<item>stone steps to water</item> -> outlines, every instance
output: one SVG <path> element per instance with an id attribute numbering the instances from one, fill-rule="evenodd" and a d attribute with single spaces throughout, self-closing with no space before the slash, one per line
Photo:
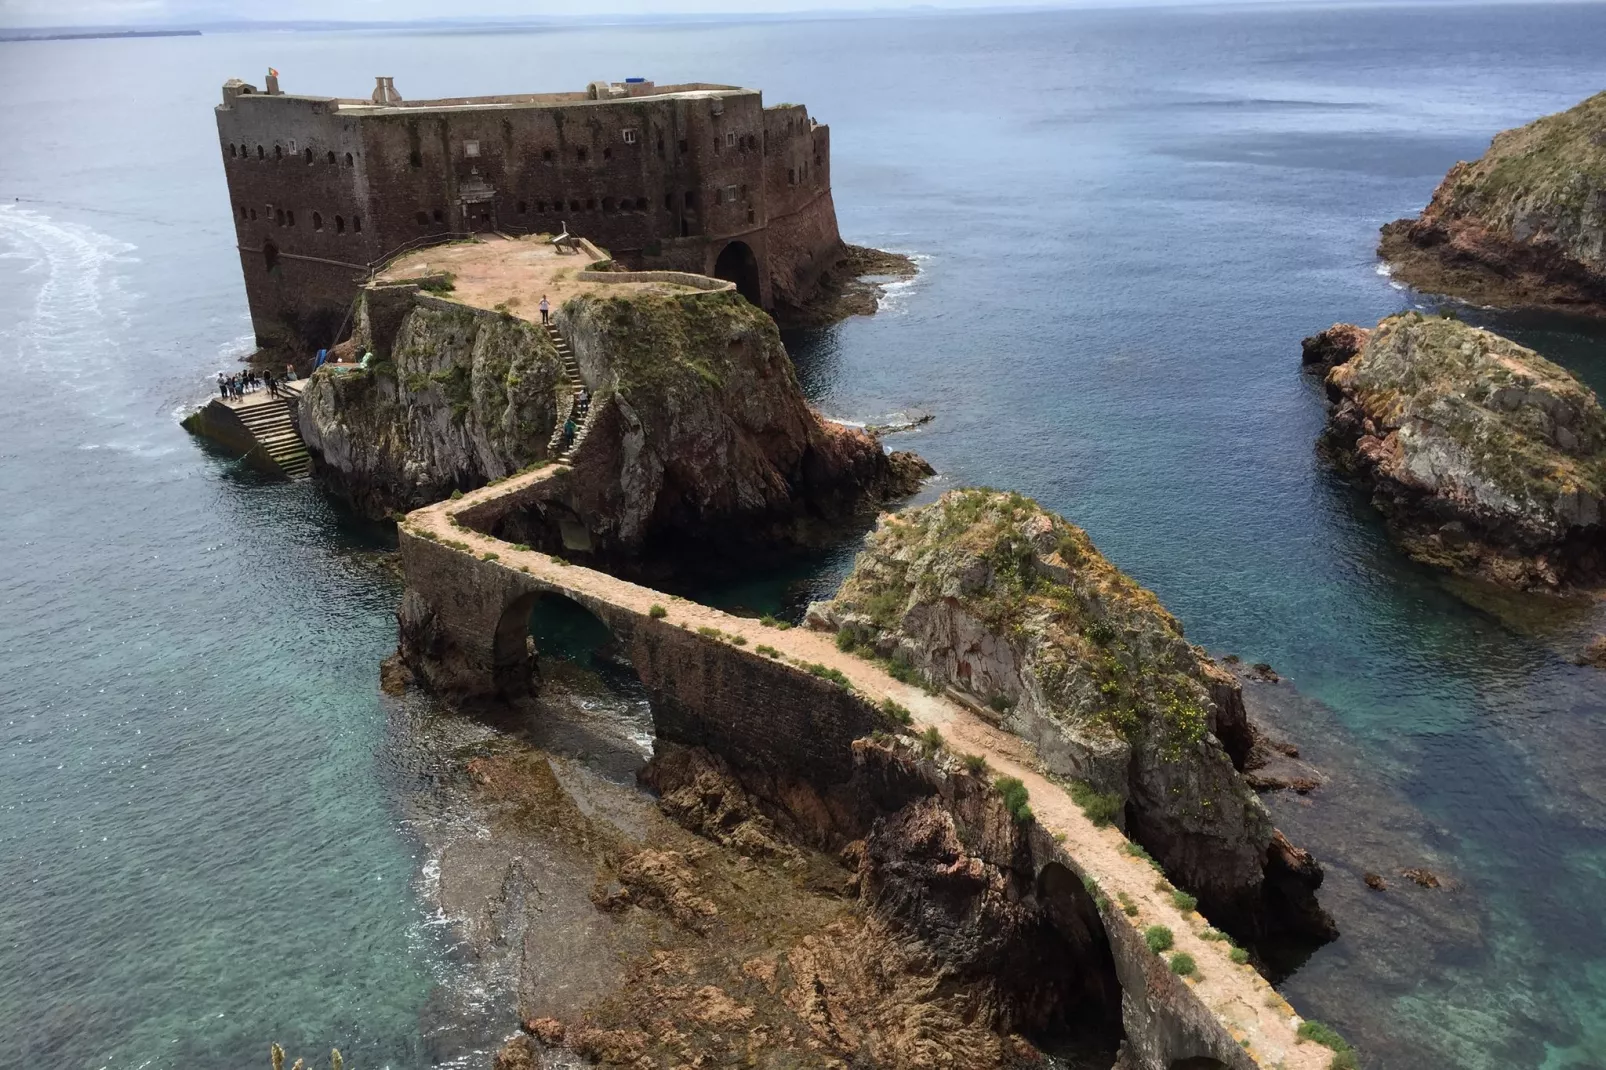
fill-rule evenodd
<path id="1" fill-rule="evenodd" d="M 268 456 L 289 479 L 300 479 L 310 474 L 311 458 L 292 416 L 290 404 L 287 400 L 271 398 L 233 408 L 235 416 L 255 440 L 259 449 Z"/>

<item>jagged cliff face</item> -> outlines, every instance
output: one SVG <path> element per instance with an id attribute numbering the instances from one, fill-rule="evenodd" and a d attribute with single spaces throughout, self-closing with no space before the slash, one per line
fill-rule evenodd
<path id="1" fill-rule="evenodd" d="M 734 293 L 684 295 L 642 294 L 625 297 L 580 296 L 567 302 L 556 317 L 594 394 L 592 423 L 573 459 L 576 476 L 570 506 L 584 520 L 599 546 L 633 551 L 652 539 L 791 544 L 820 541 L 832 526 L 887 497 L 911 493 L 930 470 L 910 455 L 887 455 L 870 435 L 825 422 L 808 406 L 772 319 Z"/>
<path id="2" fill-rule="evenodd" d="M 511 473 L 544 458 L 557 414 L 557 396 L 564 386 L 561 363 L 549 339 L 539 328 L 508 315 L 479 311 L 419 297 L 403 310 L 390 338 L 377 339 L 366 306 L 355 333 L 356 352 L 372 348 L 380 358 L 366 370 L 320 370 L 310 381 L 301 400 L 301 430 L 315 459 L 315 475 L 329 489 L 371 518 L 409 510 Z"/>
<path id="3" fill-rule="evenodd" d="M 1184 639 L 1181 627 L 1156 598 L 1103 559 L 1084 532 L 1022 496 L 970 488 L 950 492 L 933 505 L 882 519 L 836 599 L 810 608 L 811 624 L 849 630 L 879 653 L 993 706 L 1004 726 L 1033 742 L 1049 770 L 1117 797 L 1127 832 L 1151 851 L 1177 883 L 1196 893 L 1215 922 L 1252 934 L 1284 925 L 1267 869 L 1280 889 L 1284 874 L 1269 816 L 1237 772 L 1222 737 L 1241 744 L 1248 739 L 1238 684 Z M 1321 877 L 1316 869 L 1303 875 L 1306 896 Z"/>
<path id="4" fill-rule="evenodd" d="M 1506 338 L 1456 321 L 1411 312 L 1383 319 L 1354 356 L 1333 367 L 1326 379 L 1332 406 L 1325 443 L 1331 455 L 1373 486 L 1374 500 L 1409 553 L 1430 564 L 1484 576 L 1508 586 L 1550 590 L 1600 580 L 1606 549 L 1606 416 L 1593 393 L 1561 368 Z"/>
<path id="5" fill-rule="evenodd" d="M 1380 252 L 1394 267 L 1395 276 L 1423 290 L 1450 294 L 1485 305 L 1553 305 L 1606 314 L 1606 137 L 1606 93 L 1600 93 L 1569 110 L 1496 135 L 1488 152 L 1477 161 L 1459 163 L 1448 173 L 1419 219 L 1395 221 L 1384 228 Z"/>

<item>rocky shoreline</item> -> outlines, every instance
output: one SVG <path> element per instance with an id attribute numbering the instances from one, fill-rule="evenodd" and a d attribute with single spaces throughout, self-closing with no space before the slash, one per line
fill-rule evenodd
<path id="1" fill-rule="evenodd" d="M 1532 307 L 1600 316 L 1606 314 L 1606 193 L 1606 148 L 1599 134 L 1606 122 L 1606 93 L 1600 93 L 1563 112 L 1497 135 L 1484 157 L 1452 167 L 1419 218 L 1398 220 L 1383 227 L 1378 253 L 1388 263 L 1395 278 L 1425 292 L 1449 295 L 1481 306 Z"/>

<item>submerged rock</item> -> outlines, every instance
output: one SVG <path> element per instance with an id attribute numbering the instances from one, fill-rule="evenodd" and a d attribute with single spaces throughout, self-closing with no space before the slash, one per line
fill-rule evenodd
<path id="1" fill-rule="evenodd" d="M 1408 553 L 1420 561 L 1520 588 L 1550 590 L 1598 582 L 1606 565 L 1606 416 L 1592 392 L 1561 368 L 1506 338 L 1459 322 L 1410 312 L 1383 319 L 1357 355 L 1329 371 L 1326 381 L 1332 406 L 1323 443 L 1329 455 L 1372 487 L 1375 503 Z"/>
<path id="2" fill-rule="evenodd" d="M 1398 220 L 1383 227 L 1379 254 L 1391 264 L 1394 276 L 1422 290 L 1453 295 L 1479 304 L 1552 306 L 1606 315 L 1606 137 L 1606 93 L 1598 94 L 1565 111 L 1499 134 L 1478 161 L 1457 163 L 1448 173 L 1419 218 Z"/>
<path id="3" fill-rule="evenodd" d="M 1269 816 L 1238 770 L 1252 744 L 1237 680 L 1184 639 L 1181 627 L 1153 595 L 1108 563 L 1083 531 L 1020 495 L 967 488 L 950 492 L 933 505 L 882 519 L 835 600 L 810 607 L 811 624 L 841 631 L 907 671 L 973 695 L 979 706 L 994 708 L 1002 725 L 1034 743 L 1048 771 L 1086 783 L 1107 798 L 1107 807 L 1162 864 L 1174 881 L 1195 893 L 1214 922 L 1249 936 L 1321 918 L 1313 897 L 1321 869 L 1275 834 Z M 1289 910 L 1288 896 L 1310 900 Z M 1315 926 L 1326 936 L 1330 921 Z"/>

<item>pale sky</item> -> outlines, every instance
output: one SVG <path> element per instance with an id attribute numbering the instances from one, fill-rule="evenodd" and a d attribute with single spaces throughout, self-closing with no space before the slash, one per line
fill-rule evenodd
<path id="1" fill-rule="evenodd" d="M 444 5 L 437 0 L 0 0 L 0 26 L 43 26 L 216 23 L 237 20 L 284 22 L 334 20 L 367 21 L 455 18 L 524 18 L 692 13 L 769 14 L 815 10 L 834 11 L 946 7 L 983 8 L 1058 6 L 1026 0 L 460 0 Z"/>

